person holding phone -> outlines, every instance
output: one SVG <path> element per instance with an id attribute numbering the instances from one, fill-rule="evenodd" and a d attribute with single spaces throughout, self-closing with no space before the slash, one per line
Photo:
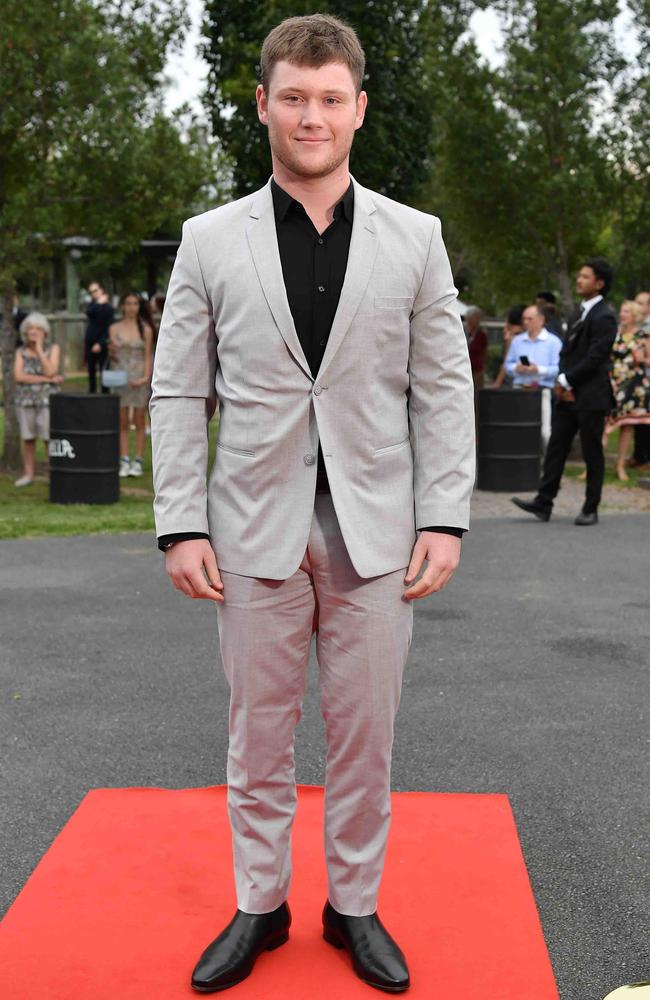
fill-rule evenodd
<path id="1" fill-rule="evenodd" d="M 563 341 L 545 327 L 545 314 L 539 305 L 532 304 L 524 310 L 522 320 L 525 330 L 513 338 L 505 362 L 506 373 L 512 378 L 514 388 L 523 389 L 538 388 L 542 389 L 542 442 L 545 448 L 551 433 L 551 392 L 559 372 L 559 359 Z"/>

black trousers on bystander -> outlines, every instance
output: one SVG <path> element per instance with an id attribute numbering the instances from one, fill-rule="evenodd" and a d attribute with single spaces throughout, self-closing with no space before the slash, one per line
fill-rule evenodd
<path id="1" fill-rule="evenodd" d="M 579 411 L 575 403 L 559 402 L 555 408 L 552 419 L 551 435 L 545 457 L 542 476 L 536 500 L 545 507 L 551 507 L 559 490 L 564 467 L 576 433 L 580 434 L 581 445 L 587 471 L 586 496 L 583 509 L 585 513 L 592 513 L 597 510 L 601 497 L 605 466 L 604 454 L 602 441 L 606 411 Z"/>

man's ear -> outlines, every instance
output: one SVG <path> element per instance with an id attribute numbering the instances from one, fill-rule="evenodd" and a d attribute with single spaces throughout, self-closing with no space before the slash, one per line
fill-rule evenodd
<path id="1" fill-rule="evenodd" d="M 362 126 L 365 116 L 367 104 L 367 95 L 365 91 L 361 91 L 357 97 L 356 112 L 355 130 L 358 130 Z"/>
<path id="2" fill-rule="evenodd" d="M 268 125 L 268 98 L 265 92 L 262 84 L 259 84 L 256 89 L 256 100 L 258 116 L 259 121 L 263 124 Z"/>

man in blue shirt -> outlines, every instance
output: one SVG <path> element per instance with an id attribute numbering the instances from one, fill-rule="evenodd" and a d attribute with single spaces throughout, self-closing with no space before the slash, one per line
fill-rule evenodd
<path id="1" fill-rule="evenodd" d="M 505 363 L 506 371 L 512 377 L 514 386 L 538 386 L 552 389 L 559 373 L 559 356 L 562 345 L 561 339 L 546 328 L 544 314 L 537 305 L 529 305 L 523 314 L 524 331 L 513 338 Z M 528 359 L 528 364 L 522 363 L 521 357 Z"/>
<path id="2" fill-rule="evenodd" d="M 539 305 L 533 304 L 525 309 L 522 320 L 526 331 L 514 337 L 505 360 L 505 371 L 512 377 L 514 388 L 539 388 L 543 389 L 542 400 L 542 441 L 545 448 L 550 436 L 551 418 L 551 391 L 556 381 L 559 370 L 559 356 L 563 341 L 545 327 L 545 316 Z"/>

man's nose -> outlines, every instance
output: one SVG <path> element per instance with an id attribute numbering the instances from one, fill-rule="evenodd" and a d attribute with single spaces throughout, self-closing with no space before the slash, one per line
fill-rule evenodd
<path id="1" fill-rule="evenodd" d="M 322 127 L 323 123 L 322 113 L 322 109 L 318 101 L 314 100 L 315 101 L 307 101 L 303 107 L 302 124 L 311 127 Z"/>

